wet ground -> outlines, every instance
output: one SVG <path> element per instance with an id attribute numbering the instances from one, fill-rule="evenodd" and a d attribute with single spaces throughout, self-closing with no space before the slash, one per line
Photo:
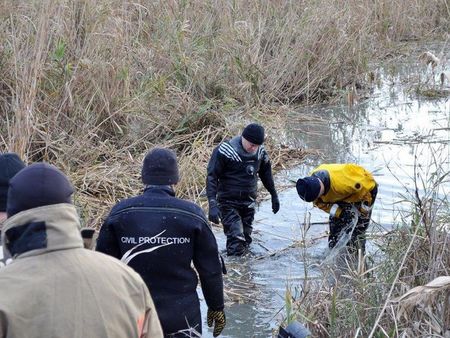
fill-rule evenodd
<path id="1" fill-rule="evenodd" d="M 286 128 L 288 139 L 299 147 L 320 150 L 323 156 L 309 160 L 308 164 L 277 174 L 277 186 L 288 186 L 279 193 L 281 208 L 278 214 L 272 215 L 270 201 L 261 203 L 257 211 L 254 226 L 254 239 L 251 255 L 241 258 L 226 258 L 228 273 L 224 279 L 228 291 L 226 308 L 227 324 L 222 337 L 270 337 L 284 315 L 284 296 L 287 284 L 293 288 L 300 286 L 306 275 L 310 278 L 321 278 L 320 273 L 313 267 L 327 256 L 326 232 L 328 227 L 326 214 L 299 199 L 292 181 L 306 174 L 319 163 L 335 163 L 354 162 L 362 165 L 373 173 L 379 185 L 379 192 L 372 216 L 372 225 L 368 232 L 377 236 L 408 219 L 411 205 L 405 201 L 415 189 L 413 177 L 424 181 L 431 180 L 434 172 L 450 172 L 450 98 L 432 99 L 422 97 L 411 90 L 412 84 L 427 77 L 427 68 L 417 63 L 416 58 L 402 59 L 381 69 L 378 74 L 379 82 L 373 86 L 370 98 L 361 101 L 351 108 L 347 105 L 307 107 L 305 111 L 292 112 L 292 120 Z M 315 122 L 295 122 L 303 112 L 316 116 Z M 222 251 L 225 246 L 225 238 L 221 231 L 216 231 L 219 247 Z M 375 252 L 378 248 L 369 240 L 369 252 Z M 202 314 L 206 316 L 206 305 L 202 301 Z M 309 230 L 305 230 L 305 220 L 311 223 Z M 419 192 L 425 194 L 423 187 L 419 181 Z M 203 336 L 212 337 L 211 331 L 206 331 Z M 306 240 L 306 247 L 300 245 L 302 240 Z M 441 198 L 446 191 L 440 191 Z"/>

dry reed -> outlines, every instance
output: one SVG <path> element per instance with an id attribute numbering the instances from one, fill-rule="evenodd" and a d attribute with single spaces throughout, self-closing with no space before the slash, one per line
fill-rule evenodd
<path id="1" fill-rule="evenodd" d="M 393 43 L 401 40 L 432 36 L 448 30 L 449 10 L 446 0 L 409 2 L 380 0 L 290 1 L 177 1 L 59 0 L 27 1 L 0 1 L 0 150 L 16 151 L 28 162 L 45 160 L 55 164 L 68 173 L 77 188 L 76 200 L 87 226 L 98 226 L 101 218 L 113 203 L 140 190 L 139 168 L 146 150 L 158 144 L 177 150 L 184 175 L 179 187 L 181 195 L 197 201 L 204 185 L 204 169 L 212 147 L 224 138 L 236 133 L 243 124 L 236 117 L 263 121 L 280 119 L 292 104 L 316 102 L 363 84 L 370 60 L 378 55 L 384 55 Z M 277 146 L 275 139 L 269 146 L 276 165 L 281 168 L 294 158 L 299 159 L 299 151 Z"/>

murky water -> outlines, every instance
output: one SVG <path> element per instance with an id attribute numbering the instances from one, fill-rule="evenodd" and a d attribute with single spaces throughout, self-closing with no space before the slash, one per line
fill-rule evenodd
<path id="1" fill-rule="evenodd" d="M 229 291 L 226 308 L 227 324 L 222 337 L 270 337 L 284 314 L 284 295 L 287 285 L 300 285 L 307 271 L 309 278 L 320 278 L 319 272 L 311 267 L 311 262 L 321 263 L 327 251 L 327 214 L 300 200 L 291 181 L 306 174 L 318 164 L 352 162 L 360 164 L 373 172 L 379 185 L 379 192 L 372 216 L 373 221 L 369 233 L 376 234 L 387 230 L 407 217 L 411 208 L 402 196 L 409 196 L 414 189 L 413 177 L 428 180 L 436 169 L 445 172 L 450 171 L 450 98 L 434 100 L 420 98 L 415 94 L 410 94 L 408 86 L 420 76 L 425 77 L 426 68 L 417 64 L 415 59 L 397 61 L 394 71 L 390 66 L 380 71 L 380 80 L 369 99 L 361 102 L 352 108 L 345 105 L 308 108 L 304 110 L 320 119 L 313 122 L 296 122 L 296 115 L 304 112 L 292 113 L 292 122 L 286 127 L 288 140 L 301 147 L 320 150 L 323 154 L 321 158 L 310 160 L 308 164 L 277 175 L 277 186 L 288 185 L 287 189 L 280 192 L 281 209 L 277 215 L 272 215 L 270 201 L 262 203 L 257 210 L 254 227 L 254 242 L 251 255 L 243 258 L 226 258 L 228 273 L 225 277 L 226 286 Z M 216 231 L 219 247 L 224 250 L 225 240 L 222 232 Z M 310 218 L 311 228 L 305 233 L 303 223 Z M 303 250 L 298 244 L 305 237 L 308 246 Z M 204 337 L 212 337 L 211 332 L 204 326 Z M 206 305 L 202 301 L 202 314 L 206 316 Z M 368 241 L 368 250 L 376 250 Z M 309 266 L 303 265 L 306 257 Z M 446 190 L 439 193 L 445 196 Z"/>

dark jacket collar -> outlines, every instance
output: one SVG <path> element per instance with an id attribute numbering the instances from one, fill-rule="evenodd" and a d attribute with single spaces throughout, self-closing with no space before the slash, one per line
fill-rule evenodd
<path id="1" fill-rule="evenodd" d="M 79 218 L 76 210 L 73 205 L 64 203 L 34 208 L 18 213 L 5 221 L 2 231 L 2 241 L 5 257 L 10 255 L 13 257 L 26 257 L 40 254 L 51 251 L 83 247 L 82 239 L 79 231 L 80 227 Z"/>
<path id="2" fill-rule="evenodd" d="M 166 195 L 175 196 L 175 192 L 171 185 L 146 185 L 144 189 L 144 194 L 150 193 L 151 194 L 155 193 L 158 194 Z"/>

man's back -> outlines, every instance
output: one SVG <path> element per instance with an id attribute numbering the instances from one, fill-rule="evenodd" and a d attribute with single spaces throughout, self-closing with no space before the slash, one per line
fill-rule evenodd
<path id="1" fill-rule="evenodd" d="M 193 203 L 176 198 L 172 189 L 168 186 L 148 188 L 142 195 L 122 201 L 114 207 L 101 229 L 96 249 L 123 260 L 143 277 L 152 294 L 164 331 L 170 334 L 186 327 L 186 322 L 196 322 L 200 320 L 198 297 L 196 291 L 198 281 L 196 272 L 191 266 L 192 261 L 199 274 L 205 298 L 209 307 L 221 309 L 223 305 L 223 294 L 222 273 L 215 238 L 200 208 Z"/>
<path id="2" fill-rule="evenodd" d="M 326 184 L 324 196 L 321 196 L 321 201 L 326 203 L 345 202 L 352 203 L 366 201 L 372 203 L 372 199 L 371 192 L 377 185 L 371 173 L 361 166 L 351 163 L 344 164 L 323 164 L 314 169 L 311 173 L 312 175 L 321 178 Z"/>
<path id="3" fill-rule="evenodd" d="M 145 309 L 154 308 L 151 317 L 158 318 L 151 300 L 144 291 L 145 285 L 134 271 L 123 266 L 117 261 L 105 255 L 80 248 L 47 253 L 38 257 L 27 257 L 2 269 L 0 277 L 0 290 L 9 290 L 2 294 L 0 305 L 0 317 L 6 318 L 6 322 L 0 320 L 0 332 L 3 337 L 109 337 L 139 337 L 138 331 L 144 320 Z M 134 323 L 128 320 L 135 317 Z M 147 336 L 154 337 L 158 332 Z M 1 327 L 6 323 L 8 327 Z"/>
<path id="4" fill-rule="evenodd" d="M 197 283 L 197 278 L 194 271 L 191 267 L 191 263 L 194 258 L 195 242 L 200 231 L 211 231 L 205 224 L 206 220 L 202 217 L 200 208 L 192 203 L 175 198 L 168 189 L 148 189 L 144 194 L 123 201 L 114 207 L 101 230 L 97 244 L 97 251 L 104 252 L 124 261 L 142 276 L 149 285 L 177 293 L 195 292 Z M 181 290 L 178 286 L 171 291 L 171 281 L 156 280 L 155 275 L 161 275 L 183 281 Z M 114 232 L 115 238 L 107 237 Z"/>

